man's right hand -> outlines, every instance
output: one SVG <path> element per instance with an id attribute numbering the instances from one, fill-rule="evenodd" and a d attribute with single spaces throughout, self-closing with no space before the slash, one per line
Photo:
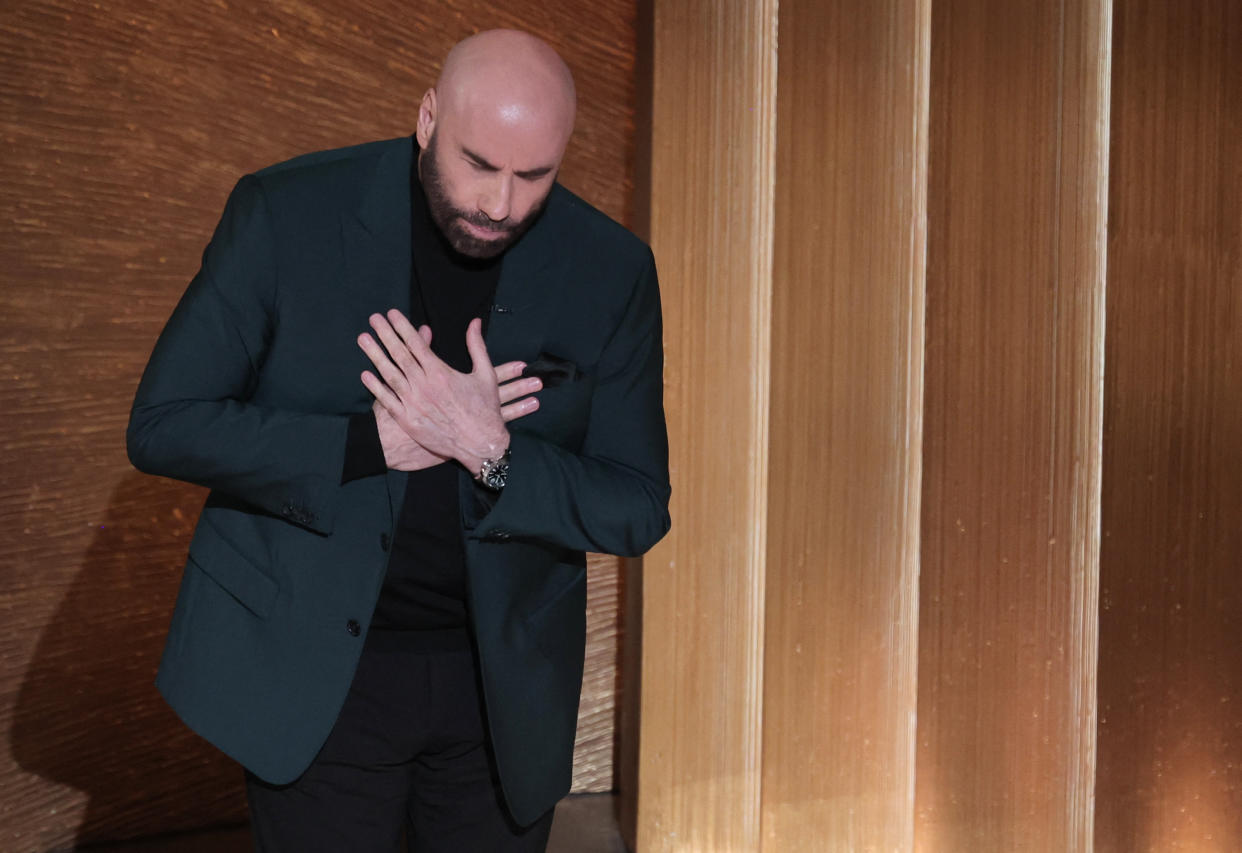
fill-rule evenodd
<path id="1" fill-rule="evenodd" d="M 427 450 L 407 434 L 387 410 L 377 401 L 372 406 L 387 467 L 394 470 L 413 471 L 435 466 L 447 460 Z M 506 404 L 526 398 L 543 388 L 539 377 L 520 377 L 526 365 L 518 360 L 500 365 L 495 368 L 502 416 L 506 423 L 538 410 L 538 399 L 531 397 L 527 405 L 511 406 Z M 430 330 L 425 328 L 424 339 L 430 344 Z"/>

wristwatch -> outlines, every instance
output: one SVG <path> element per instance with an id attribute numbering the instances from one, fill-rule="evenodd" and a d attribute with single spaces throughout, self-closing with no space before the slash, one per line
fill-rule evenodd
<path id="1" fill-rule="evenodd" d="M 479 474 L 476 479 L 485 487 L 493 491 L 499 491 L 503 489 L 507 481 L 510 462 L 510 450 L 506 449 L 500 457 L 495 459 L 486 459 L 482 462 Z"/>

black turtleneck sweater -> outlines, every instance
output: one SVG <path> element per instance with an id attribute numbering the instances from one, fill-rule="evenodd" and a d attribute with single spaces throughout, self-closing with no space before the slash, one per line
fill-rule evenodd
<path id="1" fill-rule="evenodd" d="M 410 473 L 391 548 L 386 577 L 372 621 L 372 629 L 410 631 L 461 628 L 467 624 L 465 557 L 460 525 L 457 463 L 449 462 Z M 410 321 L 416 327 L 426 324 L 433 329 L 432 351 L 454 369 L 468 373 L 472 365 L 465 341 L 466 327 L 475 316 L 487 321 L 500 272 L 500 259 L 476 260 L 455 252 L 433 222 L 418 171 L 419 148 L 416 141 L 410 179 L 412 246 Z M 387 472 L 373 414 L 351 418 L 342 482 Z"/>

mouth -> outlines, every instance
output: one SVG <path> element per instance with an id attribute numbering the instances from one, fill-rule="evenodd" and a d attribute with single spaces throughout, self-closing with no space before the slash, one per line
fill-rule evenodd
<path id="1" fill-rule="evenodd" d="M 480 226 L 464 218 L 460 218 L 459 220 L 463 226 L 471 235 L 483 240 L 492 241 L 505 237 L 508 233 L 508 229 L 497 229 Z"/>

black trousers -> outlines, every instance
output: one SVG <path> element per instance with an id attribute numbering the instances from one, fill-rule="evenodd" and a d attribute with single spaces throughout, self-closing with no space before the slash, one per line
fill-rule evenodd
<path id="1" fill-rule="evenodd" d="M 475 660 L 466 631 L 430 634 L 374 631 L 368 638 L 351 689 L 332 732 L 310 768 L 291 785 L 272 786 L 247 773 L 246 788 L 256 849 L 262 853 L 389 853 L 406 850 L 416 853 L 541 853 L 546 847 L 552 819 L 551 811 L 530 827 L 517 827 L 503 802 L 488 739 Z"/>

